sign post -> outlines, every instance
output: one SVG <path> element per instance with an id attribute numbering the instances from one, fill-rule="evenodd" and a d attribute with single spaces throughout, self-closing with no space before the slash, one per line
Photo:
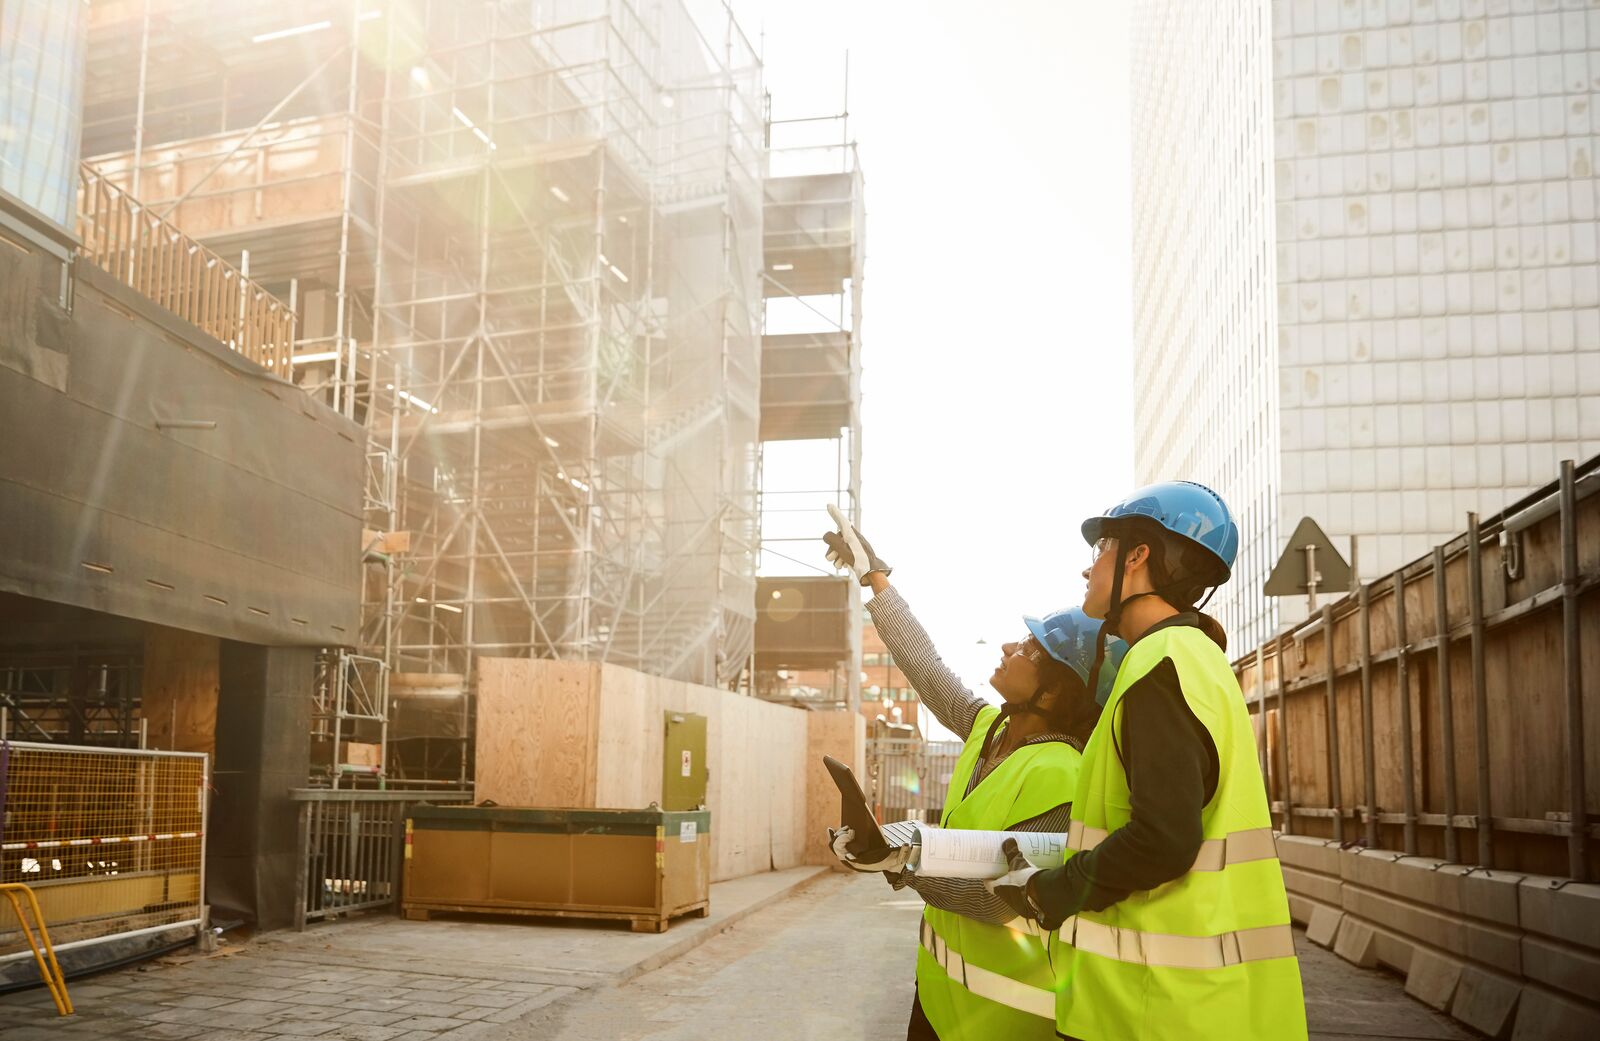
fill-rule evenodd
<path id="1" fill-rule="evenodd" d="M 1305 594 L 1308 600 L 1308 617 L 1316 612 L 1318 591 L 1346 591 L 1352 588 L 1353 572 L 1316 522 L 1307 516 L 1299 522 L 1262 590 L 1268 596 L 1291 596 Z"/>

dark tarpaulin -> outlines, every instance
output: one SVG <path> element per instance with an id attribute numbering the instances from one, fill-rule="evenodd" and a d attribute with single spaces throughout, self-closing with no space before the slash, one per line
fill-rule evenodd
<path id="1" fill-rule="evenodd" d="M 361 428 L 87 265 L 78 266 L 72 314 L 57 307 L 57 261 L 45 254 L 0 248 L 0 301 L 10 313 L 0 320 L 0 590 L 219 636 L 264 644 L 336 645 L 356 643 L 361 599 L 360 541 L 364 446 Z"/>

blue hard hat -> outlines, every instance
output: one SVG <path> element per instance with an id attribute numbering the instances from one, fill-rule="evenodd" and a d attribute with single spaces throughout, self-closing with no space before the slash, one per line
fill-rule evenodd
<path id="1" fill-rule="evenodd" d="M 1099 516 L 1088 519 L 1082 524 L 1082 534 L 1091 545 L 1107 534 L 1115 536 L 1114 521 L 1141 518 L 1151 521 L 1180 539 L 1199 547 L 1216 566 L 1215 573 L 1194 575 L 1214 586 L 1228 580 L 1238 552 L 1239 532 L 1230 510 L 1219 495 L 1203 485 L 1186 481 L 1172 481 L 1154 484 L 1137 490 Z"/>
<path id="2" fill-rule="evenodd" d="M 1028 629 L 1052 658 L 1072 669 L 1087 686 L 1095 660 L 1097 636 L 1102 622 L 1088 617 L 1078 606 L 1057 611 L 1040 618 L 1025 616 L 1023 620 Z M 1112 688 L 1118 668 L 1128 649 L 1128 643 L 1112 636 L 1106 641 L 1105 659 L 1097 689 L 1093 693 L 1097 703 L 1104 706 Z"/>

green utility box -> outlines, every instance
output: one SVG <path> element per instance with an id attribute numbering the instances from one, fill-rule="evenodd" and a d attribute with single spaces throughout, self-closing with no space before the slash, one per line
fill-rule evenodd
<path id="1" fill-rule="evenodd" d="M 664 932 L 673 916 L 709 914 L 711 842 L 708 810 L 692 811 L 415 806 L 406 822 L 403 909 L 406 918 L 426 920 L 432 912 L 468 912 L 629 920 L 635 931 Z"/>
<path id="2" fill-rule="evenodd" d="M 708 775 L 706 761 L 707 719 L 700 715 L 670 711 L 665 713 L 665 729 L 663 766 L 662 807 L 667 810 L 697 810 L 705 807 Z"/>

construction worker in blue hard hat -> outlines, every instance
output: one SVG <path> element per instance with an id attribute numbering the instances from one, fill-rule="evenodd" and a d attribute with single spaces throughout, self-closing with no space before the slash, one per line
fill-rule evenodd
<path id="1" fill-rule="evenodd" d="M 943 662 L 889 578 L 890 569 L 845 517 L 831 510 L 838 530 L 825 534 L 828 559 L 851 573 L 875 594 L 866 606 L 895 661 L 937 720 L 964 739 L 939 823 L 944 828 L 1065 833 L 1068 827 L 1082 748 L 1112 687 L 1113 664 L 1095 697 L 1089 682 L 1097 650 L 1098 624 L 1076 608 L 1024 620 L 1026 634 L 1001 646 L 1002 656 L 988 682 L 1004 701 L 998 707 L 970 692 Z M 858 871 L 884 871 L 895 888 L 913 887 L 926 902 L 916 967 L 917 989 L 907 1033 L 909 1041 L 989 1041 L 1001 1038 L 1054 1039 L 1055 983 L 1040 930 L 987 890 L 981 880 L 919 877 L 911 866 L 909 844 L 862 860 L 846 848 L 854 834 L 847 827 L 832 835 L 834 851 L 845 864 Z M 1119 661 L 1126 645 L 1111 640 L 1104 652 L 1109 662 Z"/>
<path id="2" fill-rule="evenodd" d="M 1287 902 L 1249 715 L 1225 652 L 1225 634 L 1198 606 L 1230 576 L 1240 538 L 1233 517 L 1219 495 L 1196 483 L 1168 482 L 1143 488 L 1081 527 L 1093 550 L 1084 607 L 1088 615 L 1105 618 L 1101 637 L 1120 636 L 1131 644 L 1119 667 L 1097 659 L 1097 669 L 1116 673 L 1111 693 L 1083 755 L 1063 866 L 1042 871 L 1028 865 L 1009 839 L 1005 845 L 1012 871 L 990 887 L 1049 931 L 1052 962 L 1059 975 L 1056 1022 L 1060 1036 L 1081 1041 L 1121 1038 L 1297 1041 L 1307 1036 L 1303 996 Z"/>

